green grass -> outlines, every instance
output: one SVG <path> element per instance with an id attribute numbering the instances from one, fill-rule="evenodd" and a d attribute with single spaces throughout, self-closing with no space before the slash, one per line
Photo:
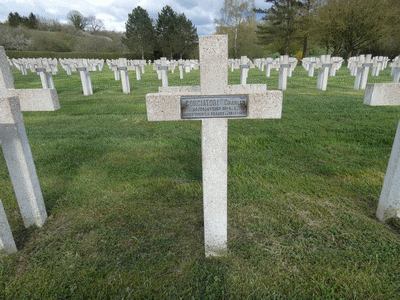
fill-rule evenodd
<path id="1" fill-rule="evenodd" d="M 284 94 L 282 119 L 278 120 L 230 120 L 228 148 L 228 257 L 208 259 L 204 258 L 200 121 L 148 122 L 146 117 L 145 94 L 156 91 L 161 82 L 149 66 L 141 81 L 136 81 L 134 73 L 130 74 L 131 94 L 123 95 L 121 83 L 106 66 L 102 72 L 91 73 L 94 95 L 83 97 L 79 74 L 68 76 L 62 69 L 54 78 L 62 109 L 55 112 L 25 112 L 24 120 L 49 217 L 43 228 L 24 229 L 4 160 L 0 154 L 0 193 L 19 252 L 0 258 L 0 298 L 11 299 L 398 299 L 400 295 L 400 227 L 397 219 L 383 225 L 376 219 L 375 213 L 400 114 L 400 107 L 370 107 L 362 104 L 365 91 L 353 90 L 354 79 L 344 65 L 336 76 L 329 79 L 327 92 L 316 90 L 317 76 L 309 78 L 306 71 L 297 66 Z M 260 70 L 251 70 L 247 83 L 267 83 L 270 90 L 278 88 L 278 73 L 273 69 L 269 79 Z M 40 79 L 35 73 L 24 76 L 14 70 L 16 88 L 41 88 Z M 179 71 L 169 75 L 169 85 L 199 85 L 199 71 L 192 71 L 179 81 Z M 378 77 L 370 77 L 368 82 L 391 82 L 389 67 Z M 229 74 L 229 84 L 239 84 L 239 70 Z"/>

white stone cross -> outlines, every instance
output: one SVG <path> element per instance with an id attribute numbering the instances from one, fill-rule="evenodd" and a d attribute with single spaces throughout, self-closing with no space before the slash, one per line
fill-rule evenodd
<path id="1" fill-rule="evenodd" d="M 117 67 L 116 62 L 115 60 L 108 60 L 107 58 L 106 62 L 110 70 L 113 70 L 114 74 L 114 77 L 116 81 L 120 80 L 119 71 L 117 71 Z"/>
<path id="2" fill-rule="evenodd" d="M 173 65 L 169 65 L 165 56 L 160 58 L 160 63 L 158 64 L 154 64 L 154 65 L 153 69 L 157 70 L 157 71 L 159 75 L 159 80 L 161 76 L 162 83 L 162 87 L 168 87 L 168 70 L 172 71 L 175 67 Z"/>
<path id="3" fill-rule="evenodd" d="M 123 93 L 128 94 L 130 93 L 130 84 L 129 79 L 128 70 L 135 70 L 135 66 L 130 65 L 128 67 L 128 63 L 126 58 L 119 58 L 116 63 L 116 65 L 112 66 L 112 70 L 115 71 L 119 71 L 122 84 Z"/>
<path id="4" fill-rule="evenodd" d="M 266 70 L 266 77 L 270 77 L 270 74 L 271 68 L 274 68 L 276 63 L 277 59 L 273 60 L 275 59 L 268 57 L 270 58 L 267 58 L 265 62 Z"/>
<path id="5" fill-rule="evenodd" d="M 49 89 L 47 88 L 55 89 L 53 80 L 52 75 L 58 73 L 57 60 L 55 62 L 51 59 L 33 59 L 30 68 L 31 72 L 36 72 L 40 77 L 43 89 Z"/>
<path id="6" fill-rule="evenodd" d="M 316 63 L 316 64 L 315 68 L 319 69 L 317 83 L 317 89 L 324 90 L 326 90 L 329 76 L 331 73 L 328 71 L 331 69 L 336 70 L 336 63 L 332 60 L 330 55 L 322 55 L 320 61 L 321 62 Z"/>
<path id="7" fill-rule="evenodd" d="M 47 214 L 34 163 L 23 121 L 23 117 L 21 111 L 51 111 L 59 109 L 59 105 L 57 93 L 55 89 L 29 89 L 23 90 L 14 88 L 14 80 L 6 58 L 4 48 L 0 46 L 0 139 L 4 157 L 8 168 L 12 184 L 25 227 L 33 225 L 42 226 L 47 218 Z M 9 239 L 2 234 L 0 236 L 4 248 L 12 251 L 12 245 L 7 241 Z M 0 230 L 8 230 L 5 224 L 4 213 L 1 207 L 0 212 L 1 225 Z"/>
<path id="8" fill-rule="evenodd" d="M 275 66 L 278 71 L 279 69 L 279 87 L 278 87 L 281 91 L 286 90 L 287 86 L 287 77 L 291 77 L 293 71 L 297 64 L 297 59 L 295 58 L 291 58 L 290 59 L 288 55 L 283 55 L 276 64 Z"/>
<path id="9" fill-rule="evenodd" d="M 373 55 L 370 54 L 366 55 L 361 55 L 357 58 L 356 59 L 358 60 L 353 60 L 349 62 L 349 68 L 355 70 L 355 80 L 354 89 L 365 89 L 366 87 L 369 73 L 369 69 L 373 67 L 377 67 L 378 63 L 377 62 L 372 60 L 372 56 Z"/>
<path id="10" fill-rule="evenodd" d="M 183 74 L 184 62 L 181 58 L 178 62 L 178 66 L 180 74 L 180 79 L 183 79 Z"/>
<path id="11" fill-rule="evenodd" d="M 71 70 L 75 72 L 79 72 L 80 74 L 83 91 L 84 96 L 85 95 L 93 95 L 93 91 L 90 74 L 90 71 L 96 71 L 96 67 L 91 65 L 87 59 L 77 59 L 71 67 Z"/>
<path id="12" fill-rule="evenodd" d="M 393 217 L 400 218 L 400 122 L 399 122 L 386 173 L 376 214 L 378 219 L 383 222 Z M 364 104 L 373 106 L 392 105 L 400 105 L 400 83 L 380 83 L 378 84 L 368 84 L 366 90 L 364 101 Z"/>
<path id="13" fill-rule="evenodd" d="M 254 68 L 255 67 L 254 65 L 249 58 L 246 57 L 248 56 L 242 56 L 240 60 L 240 71 L 241 69 L 240 83 L 241 85 L 245 85 L 247 83 L 247 79 L 249 71 L 250 68 Z"/>
<path id="14" fill-rule="evenodd" d="M 372 76 L 379 76 L 380 71 L 384 70 L 387 66 L 389 59 L 390 58 L 382 56 L 377 56 L 379 57 L 374 57 L 373 60 L 377 62 L 377 64 L 372 70 Z"/>
<path id="15" fill-rule="evenodd" d="M 206 256 L 218 256 L 227 253 L 227 131 L 228 119 L 235 117 L 242 119 L 264 119 L 281 117 L 283 95 L 281 91 L 267 91 L 265 84 L 251 85 L 228 85 L 228 35 L 214 35 L 199 37 L 200 67 L 200 86 L 188 87 L 177 87 L 159 88 L 159 93 L 146 94 L 147 116 L 150 121 L 202 120 L 202 163 L 205 251 Z"/>
<path id="16" fill-rule="evenodd" d="M 390 65 L 392 69 L 391 70 L 391 76 L 394 76 L 393 81 L 393 83 L 399 83 L 400 79 L 400 56 L 398 56 L 392 61 Z"/>

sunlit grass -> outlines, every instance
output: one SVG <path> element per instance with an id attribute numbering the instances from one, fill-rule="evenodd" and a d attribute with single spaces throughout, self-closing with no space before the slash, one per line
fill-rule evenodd
<path id="1" fill-rule="evenodd" d="M 354 79 L 345 66 L 329 79 L 327 91 L 316 90 L 317 72 L 312 79 L 298 66 L 289 80 L 284 95 L 282 119 L 278 120 L 230 120 L 228 147 L 228 256 L 216 259 L 204 259 L 200 122 L 147 122 L 145 94 L 156 91 L 162 83 L 149 65 L 138 82 L 133 71 L 130 75 L 131 95 L 122 94 L 121 81 L 115 81 L 113 72 L 105 67 L 103 71 L 91 73 L 94 96 L 83 96 L 79 74 L 68 76 L 62 69 L 54 78 L 62 109 L 55 112 L 25 112 L 24 120 L 49 217 L 43 228 L 24 229 L 4 160 L 0 160 L 0 193 L 19 252 L 0 259 L 0 298 L 13 299 L 349 299 L 397 299 L 400 295 L 400 233 L 397 219 L 383 225 L 374 217 L 400 113 L 399 107 L 370 107 L 362 104 L 365 91 L 353 89 Z M 258 69 L 251 69 L 247 83 L 267 84 L 269 90 L 278 88 L 278 72 L 272 69 L 270 79 Z M 39 76 L 31 73 L 26 77 L 13 70 L 16 88 L 41 88 Z M 199 71 L 193 71 L 181 80 L 178 71 L 169 75 L 169 85 L 199 85 Z M 368 82 L 391 82 L 390 69 L 386 69 L 379 77 L 370 77 Z M 239 84 L 239 71 L 229 72 L 229 84 Z"/>

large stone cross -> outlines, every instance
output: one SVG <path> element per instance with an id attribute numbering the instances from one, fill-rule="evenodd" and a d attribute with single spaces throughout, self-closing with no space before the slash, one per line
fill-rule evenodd
<path id="1" fill-rule="evenodd" d="M 147 94 L 146 98 L 148 121 L 202 120 L 202 164 L 205 249 L 206 256 L 217 256 L 225 254 L 227 250 L 227 124 L 229 118 L 252 119 L 281 118 L 283 96 L 281 91 L 267 91 L 266 85 L 228 85 L 228 37 L 224 35 L 200 36 L 199 50 L 200 54 L 200 86 L 177 87 L 159 88 L 159 93 Z"/>
<path id="2" fill-rule="evenodd" d="M 8 168 L 11 180 L 25 227 L 33 225 L 42 226 L 47 218 L 47 215 L 35 167 L 24 125 L 21 111 L 51 111 L 59 109 L 59 105 L 57 93 L 55 89 L 20 89 L 16 90 L 14 87 L 14 80 L 7 59 L 4 48 L 0 46 L 0 139 L 4 157 Z M 13 239 L 6 238 L 12 233 L 4 231 L 0 235 L 0 245 L 9 252 L 16 251 L 15 245 Z M 0 232 L 3 228 L 7 229 L 4 211 L 0 206 Z"/>
<path id="3" fill-rule="evenodd" d="M 390 157 L 381 193 L 376 215 L 380 221 L 384 222 L 389 219 L 395 217 L 400 218 L 400 123 L 399 123 L 396 134 Z M 378 84 L 367 84 L 364 103 L 372 106 L 395 105 L 400 105 L 400 83 L 380 83 Z"/>

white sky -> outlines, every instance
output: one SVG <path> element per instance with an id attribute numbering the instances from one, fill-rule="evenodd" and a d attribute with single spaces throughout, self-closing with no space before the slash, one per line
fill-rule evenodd
<path id="1" fill-rule="evenodd" d="M 69 11 L 76 10 L 86 17 L 92 15 L 104 22 L 106 30 L 125 31 L 125 24 L 129 15 L 135 7 L 140 6 L 148 11 L 151 18 L 157 19 L 159 13 L 164 6 L 170 5 L 175 12 L 184 14 L 197 27 L 197 31 L 200 36 L 212 34 L 215 29 L 213 23 L 215 18 L 220 18 L 220 10 L 225 0 L 133 0 L 0 0 L 0 22 L 6 21 L 10 12 L 17 12 L 22 16 L 28 16 L 31 12 L 41 17 L 57 20 L 62 23 L 66 23 L 68 21 L 66 17 Z M 271 6 L 263 0 L 255 0 L 256 7 L 265 8 Z"/>

